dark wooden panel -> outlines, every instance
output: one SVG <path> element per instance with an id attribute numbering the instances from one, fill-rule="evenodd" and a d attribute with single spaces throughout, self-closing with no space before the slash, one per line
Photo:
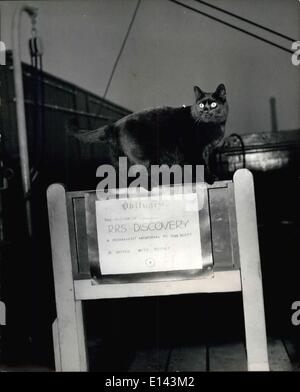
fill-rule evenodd
<path id="1" fill-rule="evenodd" d="M 72 265 L 72 270 L 74 278 L 78 278 L 79 276 L 79 259 L 77 249 L 77 243 L 78 241 L 76 233 L 75 217 L 73 200 L 74 200 L 73 196 L 69 193 L 66 194 L 67 206 L 67 212 L 68 220 L 69 232 L 70 246 Z"/>
<path id="2" fill-rule="evenodd" d="M 75 93 L 75 100 L 76 106 L 75 106 L 77 110 L 88 112 L 89 110 L 89 108 L 87 104 L 87 94 L 81 91 L 77 90 Z"/>
<path id="3" fill-rule="evenodd" d="M 92 118 L 94 117 L 90 118 L 90 129 L 96 129 L 101 127 L 107 124 L 107 120 L 99 118 Z"/>
<path id="4" fill-rule="evenodd" d="M 94 96 L 89 95 L 88 98 L 88 103 L 89 109 L 91 113 L 100 114 L 106 117 L 109 117 L 116 120 L 130 113 L 130 111 L 122 109 L 121 107 L 112 104 L 105 100 L 97 98 Z"/>
<path id="5" fill-rule="evenodd" d="M 45 110 L 44 114 L 45 122 L 45 134 L 46 156 L 46 160 L 47 166 L 53 166 L 53 168 L 61 168 L 62 172 L 64 172 L 65 163 L 66 157 L 66 149 L 65 132 L 62 125 L 65 121 L 65 115 L 61 112 L 49 110 Z"/>
<path id="6" fill-rule="evenodd" d="M 88 258 L 87 238 L 86 233 L 86 226 L 85 205 L 85 201 L 83 197 L 73 199 L 73 207 L 75 223 L 75 226 L 77 242 L 76 244 L 79 263 L 78 267 L 79 269 L 79 274 L 85 274 L 90 275 L 90 268 Z"/>
<path id="7" fill-rule="evenodd" d="M 35 97 L 35 83 L 33 78 L 31 74 L 31 72 L 23 72 L 23 84 L 24 96 L 25 100 L 29 100 L 34 101 Z"/>
<path id="8" fill-rule="evenodd" d="M 103 99 L 71 83 L 67 82 L 43 71 L 44 109 L 45 116 L 44 129 L 44 160 L 53 181 L 61 181 L 66 182 L 67 172 L 74 162 L 79 162 L 81 158 L 79 149 L 69 148 L 70 144 L 65 133 L 66 125 L 71 120 L 76 122 L 78 127 L 82 129 L 94 129 L 124 116 L 130 112 L 125 108 Z M 0 123 L 6 139 L 5 147 L 8 158 L 17 159 L 19 153 L 18 146 L 16 120 L 16 111 L 14 99 L 14 85 L 12 63 L 12 53 L 7 52 L 7 66 L 1 68 L 1 98 L 2 104 L 0 114 Z M 35 72 L 29 64 L 22 64 L 26 110 L 26 118 L 30 150 L 31 156 L 35 140 L 34 125 L 35 99 L 34 101 L 35 82 L 34 78 Z M 96 151 L 86 155 L 87 160 L 91 161 L 91 166 L 95 166 L 95 156 L 97 161 L 101 155 L 103 149 L 96 147 Z M 99 109 L 102 104 L 104 109 L 102 116 L 99 116 Z"/>
<path id="9" fill-rule="evenodd" d="M 213 256 L 215 268 L 234 268 L 233 249 L 232 239 L 235 242 L 236 238 L 232 238 L 232 232 L 237 230 L 233 225 L 235 222 L 230 220 L 230 211 L 233 205 L 229 201 L 233 196 L 232 190 L 227 187 L 213 188 L 209 189 L 209 197 L 211 221 L 212 240 L 213 248 Z"/>
<path id="10" fill-rule="evenodd" d="M 66 89 L 59 88 L 52 84 L 50 84 L 45 81 L 44 82 L 44 96 L 45 102 L 46 104 L 55 105 L 59 107 L 62 107 L 75 109 L 74 96 L 74 92 L 71 91 Z"/>
<path id="11" fill-rule="evenodd" d="M 229 194 L 228 201 L 228 210 L 231 239 L 232 259 L 234 267 L 235 268 L 240 268 L 239 246 L 238 244 L 237 223 L 234 192 L 234 186 L 233 182 L 229 182 L 228 185 L 228 190 Z"/>
<path id="12" fill-rule="evenodd" d="M 15 105 L 12 104 L 12 101 L 14 93 L 13 81 L 11 76 L 12 72 L 9 67 L 10 65 L 10 61 L 8 57 L 7 66 L 1 66 L 0 79 L 1 84 L 0 89 L 1 106 L 0 109 L 0 120 L 1 132 L 4 139 L 5 152 L 7 156 L 12 159 L 18 156 L 17 133 L 16 122 L 15 109 Z"/>
<path id="13" fill-rule="evenodd" d="M 19 153 L 17 133 L 17 126 L 16 119 L 15 104 L 11 102 L 4 102 L 1 110 L 0 115 L 2 119 L 3 127 L 2 129 L 4 134 L 5 140 L 5 150 L 6 154 L 9 159 L 15 159 L 18 157 Z"/>

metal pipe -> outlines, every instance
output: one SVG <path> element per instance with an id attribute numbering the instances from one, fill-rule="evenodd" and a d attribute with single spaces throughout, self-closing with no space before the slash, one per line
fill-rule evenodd
<path id="1" fill-rule="evenodd" d="M 278 122 L 277 118 L 276 103 L 276 99 L 273 97 L 271 97 L 270 100 L 271 118 L 271 132 L 273 133 L 277 133 L 278 131 Z"/>
<path id="2" fill-rule="evenodd" d="M 22 73 L 21 54 L 20 39 L 21 17 L 23 12 L 27 13 L 31 19 L 37 17 L 37 8 L 24 5 L 16 8 L 12 22 L 12 35 L 13 57 L 13 69 L 15 90 L 16 108 L 17 120 L 18 138 L 20 159 L 23 191 L 24 195 L 28 230 L 30 237 L 32 233 L 31 214 L 31 209 L 29 197 L 30 189 L 30 177 L 29 160 L 26 124 L 24 100 L 23 83 Z"/>

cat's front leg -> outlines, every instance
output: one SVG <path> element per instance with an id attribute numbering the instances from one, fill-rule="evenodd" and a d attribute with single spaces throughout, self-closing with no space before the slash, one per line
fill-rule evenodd
<path id="1" fill-rule="evenodd" d="M 207 182 L 209 184 L 213 184 L 218 178 L 213 172 L 211 169 L 210 160 L 213 149 L 214 151 L 214 146 L 210 145 L 209 145 L 204 148 L 203 153 L 202 155 L 205 166 L 204 171 L 204 176 L 205 182 Z"/>
<path id="2" fill-rule="evenodd" d="M 209 168 L 207 168 L 204 173 L 204 178 L 205 182 L 211 185 L 212 184 L 217 180 L 218 180 L 218 178 L 215 174 L 211 172 Z"/>

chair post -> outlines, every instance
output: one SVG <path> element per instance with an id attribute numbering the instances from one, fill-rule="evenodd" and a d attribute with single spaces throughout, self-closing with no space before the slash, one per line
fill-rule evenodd
<path id="1" fill-rule="evenodd" d="M 234 192 L 236 208 L 238 238 L 239 246 L 242 287 L 245 327 L 246 345 L 248 366 L 248 370 L 255 371 L 265 371 L 269 369 L 264 306 L 259 247 L 257 225 L 255 198 L 254 190 L 253 177 L 250 171 L 246 169 L 240 169 L 234 175 Z"/>
<path id="2" fill-rule="evenodd" d="M 86 370 L 87 365 L 83 358 L 86 357 L 85 347 L 82 343 L 84 340 L 84 334 L 81 307 L 81 303 L 77 306 L 75 299 L 70 247 L 69 232 L 66 205 L 66 196 L 64 187 L 59 184 L 53 184 L 47 189 L 47 194 L 49 221 L 51 240 L 52 256 L 57 316 L 57 321 L 54 326 L 53 330 L 54 334 L 54 343 L 56 340 L 56 354 L 55 352 L 57 370 L 68 371 L 77 371 Z"/>
<path id="3" fill-rule="evenodd" d="M 61 362 L 60 346 L 59 341 L 59 339 L 58 322 L 56 317 L 52 325 L 52 332 L 53 340 L 54 352 L 55 366 L 55 370 L 58 371 L 62 371 Z"/>

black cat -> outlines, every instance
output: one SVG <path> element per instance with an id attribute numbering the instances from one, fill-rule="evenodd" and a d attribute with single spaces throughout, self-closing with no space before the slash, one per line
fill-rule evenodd
<path id="1" fill-rule="evenodd" d="M 212 183 L 212 177 L 209 171 L 208 162 L 210 151 L 223 139 L 225 131 L 225 125 L 228 113 L 228 107 L 225 86 L 220 83 L 215 92 L 205 93 L 198 87 L 194 86 L 195 98 L 195 103 L 191 106 L 175 108 L 167 107 L 148 109 L 128 115 L 114 123 L 85 134 L 76 135 L 81 141 L 91 143 L 106 139 L 109 143 L 112 162 L 117 167 L 119 157 L 124 156 L 128 158 L 128 165 L 140 164 L 146 166 L 148 170 L 151 165 L 160 165 L 165 164 L 170 166 L 175 164 L 184 165 L 195 165 L 204 164 L 206 168 L 206 180 Z"/>

